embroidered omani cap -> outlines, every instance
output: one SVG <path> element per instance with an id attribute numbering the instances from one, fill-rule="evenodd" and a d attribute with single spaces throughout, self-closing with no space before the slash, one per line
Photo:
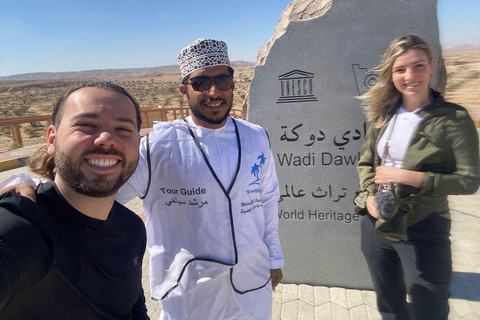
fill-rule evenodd
<path id="1" fill-rule="evenodd" d="M 212 39 L 202 39 L 198 39 L 183 49 L 181 51 L 177 57 L 177 60 L 182 74 L 182 78 L 184 78 L 196 70 L 217 65 L 225 65 L 231 67 L 228 55 L 227 46 L 225 42 Z"/>

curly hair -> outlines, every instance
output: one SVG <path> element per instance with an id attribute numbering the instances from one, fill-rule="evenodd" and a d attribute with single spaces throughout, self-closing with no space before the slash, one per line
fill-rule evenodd
<path id="1" fill-rule="evenodd" d="M 33 153 L 27 160 L 26 164 L 32 172 L 36 173 L 43 177 L 47 179 L 54 180 L 55 176 L 55 169 L 54 156 L 47 153 L 47 146 L 42 146 Z"/>

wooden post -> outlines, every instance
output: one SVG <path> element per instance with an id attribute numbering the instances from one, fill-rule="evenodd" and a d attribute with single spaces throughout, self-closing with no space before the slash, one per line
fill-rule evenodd
<path id="1" fill-rule="evenodd" d="M 145 121 L 146 128 L 149 128 L 150 126 L 149 118 L 148 113 L 149 112 L 145 112 L 146 122 Z"/>
<path id="2" fill-rule="evenodd" d="M 11 124 L 10 126 L 14 145 L 23 147 L 23 143 L 21 133 L 19 124 Z"/>

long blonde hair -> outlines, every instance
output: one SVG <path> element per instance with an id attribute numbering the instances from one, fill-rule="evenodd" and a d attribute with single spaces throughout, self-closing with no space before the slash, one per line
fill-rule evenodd
<path id="1" fill-rule="evenodd" d="M 395 61 L 401 54 L 411 49 L 421 49 L 426 55 L 429 62 L 433 59 L 433 54 L 431 48 L 423 39 L 416 35 L 410 34 L 397 37 L 392 41 L 384 54 L 380 65 L 374 69 L 379 74 L 379 78 L 373 87 L 366 93 L 358 97 L 362 102 L 367 118 L 370 121 L 377 127 L 383 126 L 387 120 L 387 114 L 395 108 L 401 99 L 401 93 L 395 87 L 392 81 L 392 68 Z"/>

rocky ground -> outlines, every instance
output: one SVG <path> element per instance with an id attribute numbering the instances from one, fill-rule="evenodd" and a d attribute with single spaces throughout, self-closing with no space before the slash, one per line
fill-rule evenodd
<path id="1" fill-rule="evenodd" d="M 123 87 L 136 98 L 142 108 L 146 108 L 159 106 L 164 107 L 173 107 L 186 106 L 178 89 L 181 79 L 180 73 L 159 73 L 122 76 L 100 76 L 93 78 L 73 78 L 57 80 L 24 80 L 0 81 L 0 119 L 2 119 L 51 114 L 54 105 L 58 97 L 77 83 L 86 80 L 106 80 L 115 82 Z M 236 67 L 235 77 L 236 81 L 234 100 L 234 108 L 241 109 L 253 75 L 253 66 Z M 22 137 L 25 146 L 35 145 L 44 142 L 47 122 L 39 122 L 21 125 Z M 13 148 L 10 126 L 1 126 L 0 131 L 0 152 Z"/>
<path id="2" fill-rule="evenodd" d="M 445 97 L 449 101 L 457 103 L 465 107 L 471 112 L 480 112 L 480 50 L 471 50 L 473 51 L 444 53 L 444 58 L 448 76 Z"/>
<path id="3" fill-rule="evenodd" d="M 14 118 L 19 117 L 50 114 L 57 97 L 65 92 L 69 86 L 73 86 L 76 82 L 87 80 L 84 78 L 71 78 L 60 80 L 32 80 L 0 81 L 0 118 Z M 444 57 L 448 77 L 445 97 L 449 101 L 457 103 L 465 107 L 472 112 L 480 112 L 480 49 L 461 52 L 445 52 Z M 181 77 L 179 73 L 168 71 L 170 72 L 122 76 L 99 76 L 95 79 L 109 80 L 119 84 L 126 88 L 138 101 L 142 107 L 160 106 L 165 107 L 176 107 L 185 105 L 178 89 Z M 253 76 L 254 66 L 240 66 L 235 68 L 236 85 L 234 99 L 234 108 L 241 109 Z M 46 123 L 35 123 L 22 125 L 22 137 L 25 146 L 40 144 L 44 142 L 45 138 Z M 11 135 L 9 126 L 2 126 L 0 130 L 0 152 L 13 148 Z"/>

